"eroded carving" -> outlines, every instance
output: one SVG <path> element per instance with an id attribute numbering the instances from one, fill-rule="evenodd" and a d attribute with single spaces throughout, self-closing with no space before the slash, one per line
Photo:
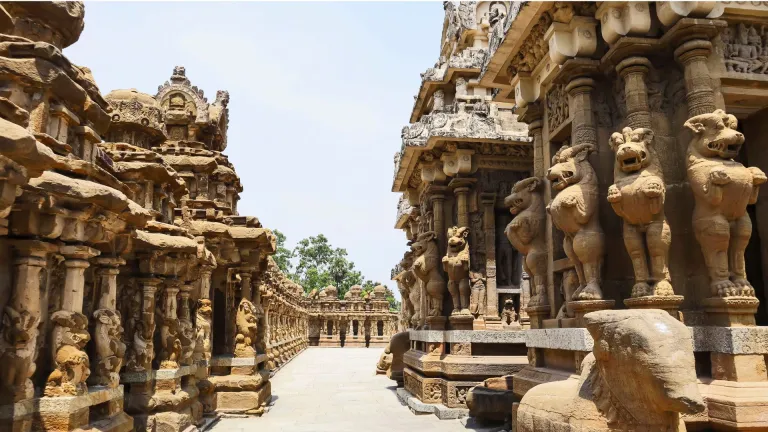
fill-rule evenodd
<path id="1" fill-rule="evenodd" d="M 759 186 L 766 182 L 766 175 L 757 167 L 746 167 L 734 160 L 744 142 L 744 137 L 737 129 L 737 118 L 717 109 L 714 113 L 698 115 L 689 119 L 684 126 L 693 132 L 687 153 L 687 176 L 694 194 L 695 204 L 693 215 L 693 226 L 696 237 L 701 246 L 710 278 L 711 295 L 720 297 L 741 296 L 754 297 L 755 293 L 746 276 L 744 253 L 752 233 L 752 224 L 745 207 L 757 201 Z"/>
<path id="2" fill-rule="evenodd" d="M 440 258 L 438 251 L 435 233 L 431 231 L 420 234 L 412 246 L 416 258 L 413 266 L 414 272 L 421 282 L 428 297 L 428 310 L 421 313 L 426 313 L 430 317 L 436 317 L 441 316 L 442 308 L 443 292 L 445 288 L 445 282 L 439 270 Z"/>
<path id="3" fill-rule="evenodd" d="M 51 316 L 51 320 L 54 324 L 52 343 L 54 350 L 54 369 L 48 377 L 45 389 L 45 396 L 73 396 L 87 394 L 87 387 L 85 383 L 90 374 L 90 364 L 88 356 L 84 351 L 85 345 L 91 339 L 87 329 L 88 323 L 87 317 L 81 313 L 70 311 L 57 311 Z"/>
<path id="4" fill-rule="evenodd" d="M 625 127 L 621 133 L 615 133 L 611 136 L 610 144 L 615 154 L 614 175 L 614 184 L 609 187 L 607 198 L 617 215 L 623 219 L 623 235 L 626 248 L 632 260 L 635 276 L 635 283 L 632 290 L 632 297 L 674 295 L 668 269 L 668 253 L 671 242 L 671 232 L 665 216 L 664 207 L 666 189 L 661 168 L 653 144 L 654 135 L 652 130 L 644 128 L 633 129 Z"/>
<path id="5" fill-rule="evenodd" d="M 578 144 L 571 147 L 564 146 L 553 156 L 552 167 L 548 170 L 547 177 L 557 194 L 547 208 L 556 227 L 565 233 L 563 246 L 566 254 L 574 264 L 579 278 L 580 286 L 573 295 L 572 300 L 602 300 L 601 284 L 604 249 L 604 234 L 600 225 L 597 211 L 598 207 L 598 189 L 597 178 L 587 156 L 596 149 L 591 144 Z"/>
<path id="6" fill-rule="evenodd" d="M 470 288 L 469 283 L 469 267 L 470 263 L 469 246 L 467 239 L 469 232 L 469 228 L 465 227 L 453 227 L 448 229 L 448 244 L 447 255 L 442 258 L 443 267 L 448 277 L 448 288 L 452 298 L 454 308 L 451 315 L 466 315 L 470 314 L 469 307 Z"/>

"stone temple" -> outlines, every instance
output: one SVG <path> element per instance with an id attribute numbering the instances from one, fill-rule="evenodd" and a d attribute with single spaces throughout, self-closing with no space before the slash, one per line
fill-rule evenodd
<path id="1" fill-rule="evenodd" d="M 243 186 L 227 155 L 230 93 L 220 89 L 210 101 L 179 65 L 153 95 L 126 88 L 103 95 L 87 67 L 70 63 L 61 50 L 77 42 L 84 27 L 83 2 L 0 2 L 0 431 L 190 432 L 207 429 L 221 417 L 270 416 L 273 375 L 309 346 L 385 348 L 374 371 L 396 381 L 398 399 L 412 411 L 447 419 L 467 417 L 514 431 L 768 431 L 768 242 L 768 198 L 762 185 L 768 181 L 768 6 L 763 2 L 443 2 L 444 22 L 437 62 L 423 73 L 394 163 L 392 190 L 400 195 L 394 228 L 403 231 L 407 250 L 391 273 L 402 297 L 402 310 L 391 312 L 384 285 L 363 296 L 361 286 L 353 286 L 342 299 L 333 285 L 308 294 L 280 270 L 274 259 L 277 238 L 255 218 L 237 212 Z"/>
<path id="2" fill-rule="evenodd" d="M 597 431 L 768 430 L 768 316 L 765 305 L 768 298 L 768 212 L 765 188 L 768 154 L 765 150 L 768 97 L 768 6 L 763 2 L 476 2 L 443 2 L 445 15 L 437 63 L 424 71 L 395 162 L 392 191 L 401 194 L 394 227 L 403 231 L 409 248 L 393 273 L 403 297 L 402 317 L 409 330 L 395 335 L 382 359 L 388 375 L 402 385 L 397 396 L 414 411 L 445 418 L 472 416 L 480 420 L 505 420 L 516 431 Z"/>

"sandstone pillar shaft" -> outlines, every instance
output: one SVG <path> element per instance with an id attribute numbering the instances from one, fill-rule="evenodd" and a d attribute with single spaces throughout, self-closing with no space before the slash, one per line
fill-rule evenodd
<path id="1" fill-rule="evenodd" d="M 65 258 L 64 263 L 66 268 L 64 288 L 62 292 L 61 306 L 61 310 L 82 313 L 83 298 L 85 283 L 85 271 L 89 266 L 89 259 L 100 254 L 100 252 L 87 246 L 68 246 L 61 247 L 60 252 Z"/>
<path id="2" fill-rule="evenodd" d="M 544 159 L 545 159 L 544 155 L 542 131 L 543 122 L 540 117 L 528 124 L 528 133 L 533 139 L 534 158 L 533 175 L 540 178 L 546 174 Z"/>
<path id="3" fill-rule="evenodd" d="M 640 128 L 651 128 L 651 118 L 648 100 L 648 92 L 646 82 L 646 78 L 652 65 L 648 59 L 641 57 L 630 57 L 620 62 L 616 68 L 618 75 L 624 79 L 624 85 L 628 126 L 633 129 Z"/>
<path id="4" fill-rule="evenodd" d="M 707 64 L 707 59 L 712 50 L 712 46 L 711 42 L 701 39 L 693 39 L 682 44 L 675 50 L 674 54 L 678 62 L 683 66 L 689 117 L 697 116 L 701 114 L 712 113 L 716 108 L 714 91 L 712 87 L 712 82 Z"/>
<path id="5" fill-rule="evenodd" d="M 0 374 L 0 403 L 9 404 L 34 397 L 34 387 L 30 379 L 34 371 L 34 365 L 37 354 L 38 325 L 40 320 L 40 294 L 41 272 L 46 266 L 46 256 L 57 249 L 55 245 L 35 240 L 16 240 L 11 242 L 15 253 L 13 286 L 11 292 L 6 294 L 2 306 L 2 315 L 15 322 L 13 330 L 27 334 L 25 340 L 7 340 L 7 336 L 3 336 L 3 343 L 0 352 L 1 358 L 15 358 L 14 362 L 2 365 L 8 373 Z"/>
<path id="6" fill-rule="evenodd" d="M 498 312 L 498 299 L 496 273 L 497 275 L 496 260 L 495 214 L 494 211 L 496 199 L 496 193 L 483 193 L 481 196 L 481 202 L 483 210 L 483 222 L 485 242 L 486 261 L 485 265 L 486 269 L 486 321 L 496 321 L 500 320 Z"/>
<path id="7" fill-rule="evenodd" d="M 211 277 L 213 269 L 207 265 L 202 265 L 199 270 L 199 280 L 200 286 L 199 299 L 210 299 L 211 291 Z"/>
<path id="8" fill-rule="evenodd" d="M 156 300 L 156 292 L 162 280 L 154 278 L 143 278 L 139 280 L 142 290 L 142 308 L 141 319 L 143 329 L 142 336 L 146 341 L 151 342 L 156 328 L 155 316 Z M 153 350 L 151 344 L 146 351 L 141 353 L 139 357 L 141 365 L 146 371 L 152 370 L 152 361 L 154 357 L 154 348 Z"/>

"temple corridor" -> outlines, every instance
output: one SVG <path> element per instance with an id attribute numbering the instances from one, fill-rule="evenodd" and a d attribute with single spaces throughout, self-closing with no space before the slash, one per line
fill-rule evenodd
<path id="1" fill-rule="evenodd" d="M 375 375 L 374 367 L 383 350 L 375 348 L 347 348 L 339 349 L 310 347 L 281 369 L 271 380 L 273 401 L 270 411 L 260 418 L 224 418 L 212 428 L 214 432 L 234 432 L 259 430 L 273 432 L 329 432 L 352 431 L 374 432 L 413 431 L 427 432 L 432 431 L 449 432 L 469 430 L 458 420 L 439 420 L 435 415 L 413 415 L 399 402 L 395 393 L 395 382 L 381 375 Z"/>

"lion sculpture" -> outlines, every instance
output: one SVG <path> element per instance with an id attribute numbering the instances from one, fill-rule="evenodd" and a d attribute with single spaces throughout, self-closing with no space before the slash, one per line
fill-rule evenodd
<path id="1" fill-rule="evenodd" d="M 86 316 L 78 312 L 61 310 L 56 312 L 50 317 L 54 325 L 52 345 L 54 349 L 54 368 L 48 377 L 44 392 L 44 396 L 72 396 L 83 395 L 87 393 L 86 381 L 90 374 L 90 364 L 88 355 L 83 351 L 90 338 L 88 331 L 88 320 Z"/>
<path id="2" fill-rule="evenodd" d="M 687 150 L 687 174 L 694 196 L 693 226 L 696 237 L 701 246 L 709 273 L 711 294 L 718 297 L 741 296 L 755 297 L 755 291 L 746 278 L 744 253 L 751 236 L 752 226 L 746 207 L 757 202 L 759 186 L 767 181 L 766 174 L 756 167 L 745 167 L 734 160 L 744 142 L 744 135 L 737 131 L 737 118 L 718 109 L 713 113 L 694 116 L 684 124 L 693 134 Z"/>
<path id="3" fill-rule="evenodd" d="M 686 430 L 679 413 L 693 414 L 705 410 L 704 402 L 698 390 L 691 334 L 686 326 L 662 310 L 606 310 L 586 314 L 584 318 L 589 332 L 594 340 L 594 350 L 583 359 L 580 378 L 541 384 L 532 388 L 522 398 L 517 413 L 517 432 L 610 431 L 680 432 Z"/>
<path id="4" fill-rule="evenodd" d="M 611 136 L 610 145 L 615 154 L 614 175 L 614 184 L 609 187 L 607 198 L 617 215 L 623 219 L 623 235 L 625 246 L 632 260 L 635 277 L 635 283 L 632 290 L 632 297 L 655 296 L 674 296 L 668 268 L 668 254 L 671 241 L 671 232 L 665 216 L 664 205 L 666 191 L 661 168 L 653 144 L 654 134 L 652 130 L 644 128 L 624 128 L 621 133 L 615 133 Z"/>
<path id="5" fill-rule="evenodd" d="M 523 263 L 523 268 L 533 279 L 533 292 L 528 306 L 542 306 L 548 304 L 546 288 L 547 269 L 546 222 L 546 212 L 541 189 L 542 180 L 537 177 L 531 177 L 518 182 L 513 186 L 511 194 L 505 198 L 504 203 L 515 216 L 505 229 L 505 234 L 512 245 L 524 256 Z"/>
<path id="6" fill-rule="evenodd" d="M 601 280 L 604 255 L 604 234 L 600 225 L 598 215 L 598 179 L 588 159 L 588 155 L 596 149 L 590 144 L 580 144 L 569 147 L 564 146 L 553 156 L 552 167 L 548 170 L 547 177 L 557 194 L 547 208 L 556 227 L 564 233 L 563 250 L 573 263 L 578 274 L 580 286 L 569 300 L 602 300 Z"/>
<path id="7" fill-rule="evenodd" d="M 258 327 L 258 319 L 254 304 L 243 297 L 239 304 L 236 316 L 236 327 L 238 337 L 242 336 L 242 349 L 236 350 L 236 357 L 247 357 L 255 355 L 254 345 L 256 338 Z"/>
<path id="8" fill-rule="evenodd" d="M 196 326 L 196 335 L 195 354 L 194 358 L 197 360 L 210 359 L 211 353 L 211 330 L 212 310 L 211 299 L 199 299 L 196 314 L 196 318 L 195 322 Z"/>
<path id="9" fill-rule="evenodd" d="M 469 306 L 470 293 L 469 274 L 469 264 L 470 259 L 468 238 L 469 232 L 469 228 L 465 227 L 451 227 L 448 231 L 448 243 L 447 254 L 442 259 L 443 267 L 448 277 L 448 287 L 453 303 L 452 315 L 470 315 Z"/>
<path id="10" fill-rule="evenodd" d="M 413 266 L 414 272 L 421 281 L 426 293 L 428 297 L 428 311 L 422 311 L 422 314 L 426 313 L 428 317 L 439 317 L 442 313 L 442 308 L 443 294 L 445 287 L 445 282 L 439 270 L 440 256 L 439 256 L 435 233 L 431 231 L 420 234 L 412 246 L 416 258 Z"/>
<path id="11" fill-rule="evenodd" d="M 94 344 L 97 361 L 96 369 L 97 373 L 92 379 L 98 385 L 104 385 L 114 388 L 119 385 L 119 372 L 122 365 L 126 349 L 126 345 L 122 341 L 123 330 L 119 313 L 109 309 L 97 309 L 93 315 L 95 319 L 94 340 Z"/>
<path id="12" fill-rule="evenodd" d="M 416 278 L 412 271 L 413 259 L 413 255 L 412 251 L 406 251 L 402 259 L 399 264 L 401 271 L 395 278 L 401 294 L 402 304 L 402 309 L 401 313 L 403 328 L 406 328 L 414 322 L 418 323 L 420 316 L 418 309 L 421 305 L 413 303 L 414 291 L 418 291 L 418 287 L 415 286 Z M 415 299 L 419 299 L 418 293 Z M 418 325 L 414 323 L 414 327 Z"/>
<path id="13" fill-rule="evenodd" d="M 6 306 L 3 311 L 2 318 L 2 327 L 0 333 L 0 361 L 3 366 L 0 370 L 0 402 L 7 403 L 14 403 L 14 394 L 18 393 L 28 398 L 34 397 L 34 388 L 30 378 L 36 369 L 34 352 L 37 344 L 39 317 L 35 316 L 28 311 L 24 310 L 18 311 L 10 306 Z"/>

